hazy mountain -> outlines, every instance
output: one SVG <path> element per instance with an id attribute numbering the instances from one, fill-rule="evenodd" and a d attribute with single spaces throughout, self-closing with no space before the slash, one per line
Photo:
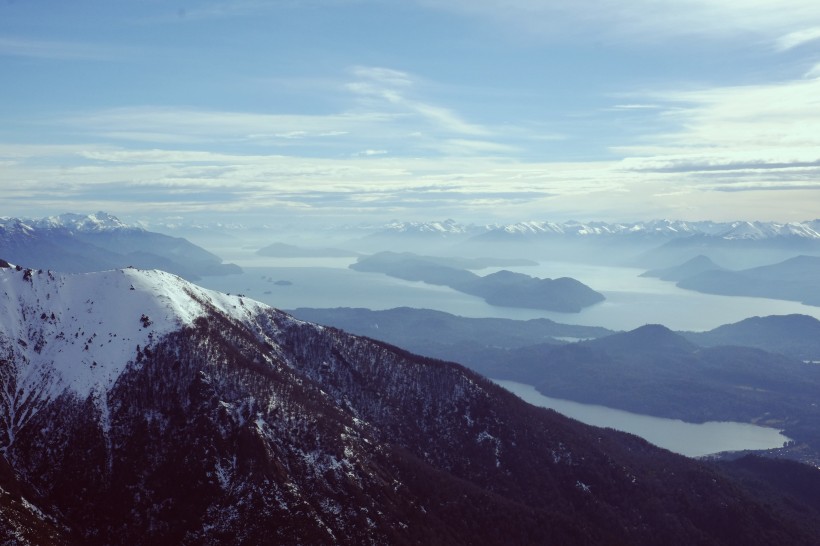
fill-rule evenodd
<path id="1" fill-rule="evenodd" d="M 807 364 L 799 360 L 749 347 L 729 346 L 700 347 L 660 325 L 648 325 L 632 331 L 558 347 L 532 346 L 510 351 L 506 360 L 508 378 L 534 385 L 541 392 L 549 396 L 618 408 L 640 413 L 697 422 L 726 420 L 767 424 L 785 429 L 787 435 L 807 445 L 812 454 L 807 459 L 820 461 L 820 411 L 815 402 L 820 394 L 820 366 Z"/>
<path id="2" fill-rule="evenodd" d="M 820 254 L 820 240 L 810 234 L 800 235 L 793 234 L 773 235 L 766 237 L 723 237 L 719 235 L 697 234 L 689 237 L 672 239 L 659 246 L 647 250 L 632 260 L 632 265 L 649 269 L 655 269 L 671 267 L 701 255 L 708 257 L 726 267 L 734 269 L 745 269 L 788 259 L 801 254 Z"/>
<path id="3" fill-rule="evenodd" d="M 486 235 L 481 235 L 484 239 L 522 237 L 554 237 L 559 236 L 576 238 L 615 237 L 626 237 L 636 239 L 672 239 L 703 235 L 727 240 L 736 239 L 758 239 L 785 238 L 820 239 L 817 222 L 789 223 L 763 222 L 713 222 L 705 221 L 693 222 L 670 220 L 656 220 L 652 221 L 617 223 L 595 222 L 577 222 L 573 221 L 560 223 L 552 222 L 531 221 L 492 227 L 486 230 Z"/>
<path id="4" fill-rule="evenodd" d="M 820 461 L 820 430 L 815 399 L 820 393 L 820 366 L 801 363 L 802 355 L 820 354 L 820 322 L 810 317 L 801 316 L 757 318 L 704 333 L 676 333 L 656 324 L 617 334 L 600 328 L 558 324 L 544 319 L 526 321 L 465 318 L 429 310 L 403 309 L 372 311 L 360 309 L 299 309 L 293 312 L 301 318 L 339 327 L 431 356 L 454 360 L 490 377 L 513 380 L 536 386 L 544 395 L 619 408 L 635 412 L 694 421 L 717 420 L 757 421 L 786 427 L 792 437 L 811 446 L 805 451 L 795 450 L 794 457 Z"/>
<path id="5" fill-rule="evenodd" d="M 334 231 L 336 235 L 349 237 L 346 247 L 370 254 L 386 250 L 401 250 L 427 254 L 434 253 L 465 256 L 485 256 L 570 261 L 650 268 L 668 267 L 709 251 L 704 249 L 692 251 L 688 246 L 663 248 L 668 244 L 685 239 L 702 239 L 720 248 L 722 242 L 733 248 L 738 246 L 738 261 L 731 252 L 724 264 L 733 267 L 747 267 L 773 261 L 772 256 L 784 259 L 799 253 L 820 252 L 820 221 L 795 223 L 691 222 L 672 220 L 659 220 L 640 222 L 578 222 L 526 221 L 507 224 L 473 224 L 446 220 L 433 222 L 413 222 L 397 221 L 374 225 L 340 226 Z M 768 249 L 763 256 L 749 256 L 746 242 Z"/>
<path id="6" fill-rule="evenodd" d="M 482 276 L 453 265 L 466 260 L 420 256 L 410 253 L 384 252 L 361 258 L 349 268 L 360 271 L 379 272 L 402 279 L 447 286 L 455 290 L 483 298 L 489 305 L 531 308 L 567 312 L 579 312 L 584 308 L 604 300 L 604 296 L 578 281 L 570 278 L 542 279 L 504 270 Z"/>
<path id="7" fill-rule="evenodd" d="M 643 277 L 656 277 L 666 281 L 679 281 L 707 271 L 718 271 L 723 269 L 708 257 L 703 255 L 699 255 L 684 263 L 674 267 L 651 270 L 646 272 L 641 275 Z"/>
<path id="8" fill-rule="evenodd" d="M 789 505 L 784 496 L 727 478 L 722 470 L 653 447 L 634 436 L 580 425 L 551 411 L 535 408 L 460 366 L 414 356 L 396 348 L 303 322 L 250 300 L 208 292 L 167 273 L 129 269 L 73 276 L 6 267 L 0 270 L 0 355 L 0 461 L 12 470 L 0 474 L 0 536 L 33 545 L 55 529 L 53 543 L 110 544 L 812 544 L 820 524 L 818 507 Z M 24 536 L 17 525 L 38 525 L 40 534 Z M 28 489 L 10 500 L 7 487 Z M 28 507 L 14 512 L 12 503 L 24 498 Z"/>
<path id="9" fill-rule="evenodd" d="M 360 308 L 313 309 L 305 308 L 288 311 L 298 318 L 333 327 L 393 344 L 421 355 L 458 362 L 489 377 L 503 377 L 510 350 L 532 345 L 543 344 L 560 345 L 572 340 L 600 337 L 613 333 L 605 328 L 562 324 L 547 319 L 517 320 L 494 318 L 469 318 L 438 311 L 405 307 L 378 311 Z"/>
<path id="10" fill-rule="evenodd" d="M 798 301 L 810 305 L 820 305 L 820 256 L 797 256 L 776 264 L 737 271 L 715 270 L 704 271 L 679 280 L 677 285 L 682 288 L 713 294 L 760 297 Z"/>
<path id="11" fill-rule="evenodd" d="M 448 237 L 480 234 L 493 228 L 490 226 L 478 226 L 471 224 L 463 224 L 451 219 L 437 222 L 410 222 L 394 221 L 380 227 L 376 231 L 373 236 L 398 233 L 412 236 L 431 237 Z"/>
<path id="12" fill-rule="evenodd" d="M 794 314 L 781 316 L 752 317 L 733 324 L 724 325 L 706 332 L 682 332 L 686 338 L 702 346 L 737 345 L 753 347 L 786 355 L 803 360 L 820 361 L 820 321 L 811 316 Z"/>
<path id="13" fill-rule="evenodd" d="M 232 264 L 224 264 L 219 257 L 183 239 L 152 232 L 140 228 L 125 225 L 115 217 L 102 212 L 90 215 L 67 214 L 36 220 L 26 220 L 11 218 L 0 218 L 0 256 L 15 263 L 24 263 L 31 267 L 68 272 L 88 272 L 130 266 L 163 269 L 191 279 L 209 275 L 221 275 L 240 272 L 241 268 Z"/>

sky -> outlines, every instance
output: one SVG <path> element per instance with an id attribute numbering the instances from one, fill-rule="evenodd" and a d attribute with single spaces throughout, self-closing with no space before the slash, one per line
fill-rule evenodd
<path id="1" fill-rule="evenodd" d="M 60 213 L 106 211 L 125 219 L 273 223 L 347 224 L 360 222 L 454 220 L 483 223 L 533 220 L 632 221 L 653 219 L 802 221 L 820 217 L 820 2 L 813 0 L 588 0 L 581 2 L 545 0 L 179 0 L 7 0 L 0 5 L 0 216 L 40 217 Z"/>

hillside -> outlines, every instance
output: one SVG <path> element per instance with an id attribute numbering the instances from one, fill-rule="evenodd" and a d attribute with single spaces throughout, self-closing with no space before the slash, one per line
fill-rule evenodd
<path id="1" fill-rule="evenodd" d="M 167 273 L 131 269 L 76 275 L 0 268 L 1 429 L 0 452 L 14 475 L 0 484 L 27 488 L 16 496 L 37 509 L 15 515 L 1 498 L 0 536 L 10 536 L 34 514 L 43 534 L 54 529 L 57 544 L 577 544 L 812 544 L 820 525 L 820 513 L 812 505 L 798 511 L 783 502 L 773 509 L 754 486 L 744 486 L 713 467 L 660 450 L 633 436 L 585 426 L 547 410 L 535 408 L 461 366 L 411 355 L 394 347 L 301 321 L 245 298 L 206 291 Z M 36 544 L 39 539 L 20 535 L 19 544 Z"/>
<path id="2" fill-rule="evenodd" d="M 805 361 L 820 361 L 820 322 L 813 316 L 794 314 L 762 317 L 750 317 L 737 323 L 724 325 L 706 332 L 681 332 L 686 338 L 701 346 L 736 345 L 751 347 L 782 354 Z"/>
<path id="3" fill-rule="evenodd" d="M 724 295 L 761 297 L 797 301 L 809 305 L 820 305 L 820 285 L 816 282 L 820 275 L 820 257 L 801 255 L 775 264 L 747 269 L 739 271 L 709 270 L 682 278 L 677 282 L 678 287 L 707 293 Z"/>
<path id="4" fill-rule="evenodd" d="M 643 414 L 693 421 L 735 421 L 763 423 L 783 428 L 799 443 L 787 454 L 802 461 L 820 461 L 820 429 L 816 426 L 818 415 L 815 400 L 820 394 L 820 366 L 805 363 L 801 360 L 820 360 L 810 355 L 820 354 L 820 323 L 814 318 L 800 315 L 756 318 L 702 333 L 674 332 L 660 325 L 647 325 L 629 332 L 617 333 L 598 328 L 560 324 L 541 319 L 528 321 L 466 318 L 428 310 L 408 309 L 373 311 L 358 309 L 298 309 L 293 312 L 300 317 L 387 341 L 421 354 L 457 361 L 491 378 L 510 380 L 532 385 L 547 396 L 612 407 Z"/>

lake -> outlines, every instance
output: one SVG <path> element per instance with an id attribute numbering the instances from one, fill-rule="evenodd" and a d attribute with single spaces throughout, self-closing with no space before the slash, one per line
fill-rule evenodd
<path id="1" fill-rule="evenodd" d="M 703 331 L 753 316 L 780 315 L 799 313 L 820 318 L 820 308 L 797 303 L 771 299 L 709 295 L 680 289 L 672 283 L 638 276 L 644 271 L 638 269 L 559 262 L 545 262 L 538 265 L 506 268 L 534 276 L 554 278 L 568 276 L 578 279 L 606 296 L 606 301 L 587 308 L 580 313 L 565 313 L 492 306 L 477 297 L 461 293 L 446 287 L 395 279 L 379 273 L 356 272 L 346 267 L 355 260 L 349 258 L 285 259 L 255 257 L 247 262 L 236 260 L 245 270 L 244 274 L 219 277 L 207 277 L 198 282 L 204 287 L 231 293 L 240 293 L 281 309 L 293 309 L 299 307 L 331 308 L 336 307 L 362 307 L 378 310 L 404 306 L 433 309 L 468 317 L 494 317 L 516 319 L 548 318 L 561 323 L 601 326 L 616 330 L 630 330 L 646 324 L 659 323 L 675 330 Z M 277 285 L 275 281 L 290 281 L 291 285 Z M 479 271 L 481 275 L 493 272 L 496 268 Z"/>
<path id="2" fill-rule="evenodd" d="M 637 269 L 557 262 L 508 269 L 540 277 L 574 277 L 604 294 L 608 300 L 577 313 L 564 313 L 491 306 L 479 298 L 461 293 L 446 287 L 401 280 L 377 273 L 358 272 L 347 268 L 354 260 L 349 258 L 281 259 L 255 257 L 251 262 L 237 261 L 244 269 L 244 274 L 219 277 L 206 277 L 198 284 L 221 292 L 239 293 L 281 309 L 352 307 L 362 307 L 377 310 L 404 306 L 439 310 L 466 317 L 495 317 L 515 319 L 547 318 L 564 323 L 602 326 L 615 330 L 627 330 L 651 323 L 663 324 L 675 330 L 706 330 L 754 316 L 800 313 L 820 317 L 820 308 L 797 303 L 760 298 L 717 296 L 683 290 L 671 283 L 639 276 L 642 271 Z M 776 430 L 744 423 L 716 422 L 697 424 L 631 413 L 619 410 L 546 397 L 529 385 L 506 381 L 496 382 L 531 403 L 553 409 L 585 423 L 630 432 L 666 449 L 694 457 L 725 451 L 768 449 L 782 446 L 789 439 Z M 500 268 L 481 270 L 482 276 Z M 291 284 L 276 284 L 286 280 Z"/>
<path id="3" fill-rule="evenodd" d="M 691 457 L 697 457 L 725 451 L 756 450 L 779 448 L 790 439 L 775 429 L 737 422 L 710 422 L 699 424 L 632 413 L 602 406 L 586 404 L 544 396 L 532 386 L 511 381 L 492 380 L 532 405 L 554 409 L 560 413 L 589 425 L 612 428 L 637 435 L 658 446 Z"/>

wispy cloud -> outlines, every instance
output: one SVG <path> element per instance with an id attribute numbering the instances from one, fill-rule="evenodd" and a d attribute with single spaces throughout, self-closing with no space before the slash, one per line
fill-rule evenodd
<path id="1" fill-rule="evenodd" d="M 144 106 L 109 109 L 67 116 L 61 120 L 63 125 L 94 135 L 139 142 L 192 143 L 217 143 L 238 142 L 269 144 L 274 140 L 292 140 L 296 139 L 340 137 L 359 133 L 395 119 L 395 114 L 372 112 L 343 113 L 326 115 L 264 114 L 249 112 L 226 111 Z"/>
<path id="2" fill-rule="evenodd" d="M 465 135 L 489 135 L 491 131 L 483 126 L 466 121 L 451 109 L 409 96 L 415 84 L 414 79 L 405 72 L 377 67 L 360 67 L 351 70 L 358 80 L 348 84 L 347 88 L 355 94 L 366 99 L 366 105 L 371 108 L 386 107 L 404 114 L 418 116 L 432 125 L 436 130 Z"/>
<path id="3" fill-rule="evenodd" d="M 249 147 L 249 151 L 312 147 L 312 153 L 351 155 L 367 150 L 396 149 L 406 155 L 499 153 L 510 154 L 520 151 L 518 147 L 507 143 L 505 139 L 540 141 L 558 136 L 514 126 L 498 129 L 471 122 L 454 110 L 424 96 L 431 86 L 404 72 L 387 68 L 358 66 L 350 69 L 351 81 L 338 84 L 336 102 L 342 106 L 337 112 L 316 114 L 244 112 L 154 106 L 124 107 L 76 113 L 57 120 L 63 130 L 92 139 L 105 139 L 118 144 L 131 143 L 152 146 Z"/>
<path id="4" fill-rule="evenodd" d="M 820 40 L 820 26 L 816 27 L 798 30 L 781 37 L 776 41 L 776 48 L 780 51 L 785 51 L 813 41 Z"/>
<path id="5" fill-rule="evenodd" d="M 705 88 L 697 90 L 660 92 L 651 94 L 652 99 L 669 107 L 658 114 L 664 123 L 675 128 L 652 136 L 652 145 L 618 148 L 619 153 L 650 157 L 655 163 L 663 157 L 680 159 L 685 156 L 700 164 L 719 163 L 754 163 L 778 165 L 816 161 L 820 154 L 820 79 L 800 79 L 767 84 Z"/>
<path id="6" fill-rule="evenodd" d="M 4 36 L 0 36 L 0 56 L 10 56 L 57 60 L 98 61 L 104 61 L 113 60 L 125 54 L 124 49 L 117 47 L 70 42 L 52 41 Z"/>
<path id="7" fill-rule="evenodd" d="M 820 3 L 803 0 L 782 0 L 775 2 L 764 0 L 668 0 L 661 2 L 654 0 L 593 0 L 585 2 L 567 2 L 560 0 L 416 0 L 432 9 L 448 10 L 471 16 L 482 17 L 495 23 L 510 26 L 517 32 L 525 32 L 538 39 L 550 39 L 593 34 L 597 40 L 639 42 L 665 40 L 674 37 L 704 36 L 717 38 L 749 34 L 773 41 L 806 28 L 820 26 Z"/>

